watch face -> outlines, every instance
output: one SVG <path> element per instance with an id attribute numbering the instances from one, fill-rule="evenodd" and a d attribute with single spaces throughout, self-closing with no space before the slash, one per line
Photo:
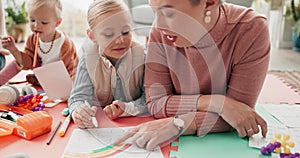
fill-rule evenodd
<path id="1" fill-rule="evenodd" d="M 184 121 L 183 120 L 179 118 L 175 118 L 174 120 L 174 124 L 179 127 L 183 127 L 184 125 Z"/>

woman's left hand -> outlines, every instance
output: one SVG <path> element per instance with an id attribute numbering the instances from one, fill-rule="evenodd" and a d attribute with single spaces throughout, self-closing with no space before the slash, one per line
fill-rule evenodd
<path id="1" fill-rule="evenodd" d="M 198 112 L 199 111 L 206 111 L 218 113 L 227 123 L 237 130 L 239 136 L 242 137 L 251 136 L 260 132 L 260 128 L 263 137 L 266 137 L 267 131 L 267 123 L 254 109 L 247 105 L 243 103 L 229 97 L 221 95 L 202 95 L 199 99 L 197 107 Z"/>
<path id="2" fill-rule="evenodd" d="M 228 97 L 226 97 L 225 102 L 225 104 L 220 115 L 224 120 L 237 130 L 238 133 L 240 137 L 251 136 L 260 132 L 259 125 L 261 129 L 261 131 L 262 137 L 266 137 L 267 131 L 267 122 L 252 108 L 247 105 L 237 101 Z"/>
<path id="3" fill-rule="evenodd" d="M 173 117 L 169 118 L 159 119 L 141 124 L 130 130 L 127 133 L 114 143 L 115 144 L 119 144 L 132 137 L 131 141 L 132 143 L 141 148 L 143 148 L 147 150 L 152 150 L 158 146 L 169 141 L 173 138 L 175 139 L 175 137 L 179 132 L 178 128 L 173 124 Z"/>

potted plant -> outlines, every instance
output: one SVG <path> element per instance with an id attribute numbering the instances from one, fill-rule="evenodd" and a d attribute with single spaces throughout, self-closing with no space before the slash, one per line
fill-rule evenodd
<path id="1" fill-rule="evenodd" d="M 16 0 L 6 0 L 7 4 L 6 8 L 4 9 L 6 13 L 6 25 L 7 31 L 9 35 L 13 36 L 16 42 L 24 42 L 24 38 L 26 31 L 26 25 L 28 22 L 28 14 L 25 8 L 25 1 L 22 2 L 21 5 L 16 5 L 18 4 L 14 1 Z"/>
<path id="2" fill-rule="evenodd" d="M 296 5 L 294 0 L 291 0 L 291 2 L 286 4 L 285 7 L 286 7 L 285 16 L 286 18 L 290 18 L 293 19 L 293 27 L 292 31 L 293 45 L 294 45 L 293 48 L 295 51 L 300 51 L 300 3 Z"/>

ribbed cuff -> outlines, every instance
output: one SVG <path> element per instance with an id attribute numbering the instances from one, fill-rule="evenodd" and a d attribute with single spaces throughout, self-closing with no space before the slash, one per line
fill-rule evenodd
<path id="1" fill-rule="evenodd" d="M 75 101 L 71 103 L 68 105 L 68 106 L 70 114 L 74 113 L 73 112 L 76 108 L 78 106 L 85 103 L 83 102 L 85 101 Z"/>
<path id="2" fill-rule="evenodd" d="M 139 114 L 139 110 L 138 112 L 136 108 L 135 108 L 133 103 L 131 102 L 127 102 L 129 103 L 123 103 L 125 104 L 125 108 L 124 111 L 120 116 L 120 117 L 135 116 Z"/>
<path id="3" fill-rule="evenodd" d="M 199 97 L 199 95 L 185 95 L 187 96 L 181 95 L 175 95 L 173 96 L 172 96 L 168 99 L 167 104 L 166 110 L 167 116 L 172 116 L 184 114 L 191 112 L 196 112 L 197 110 L 197 101 Z"/>

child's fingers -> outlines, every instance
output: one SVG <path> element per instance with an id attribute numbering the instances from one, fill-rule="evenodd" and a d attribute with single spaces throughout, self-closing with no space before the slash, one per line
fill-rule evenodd
<path id="1" fill-rule="evenodd" d="M 81 120 L 90 120 L 90 114 L 94 112 L 92 111 L 91 107 L 90 107 L 86 105 L 82 104 L 77 108 L 75 110 L 83 119 Z"/>
<path id="2" fill-rule="evenodd" d="M 4 37 L 0 40 L 2 40 L 2 44 L 14 42 L 13 38 L 9 36 L 10 37 Z"/>
<path id="3" fill-rule="evenodd" d="M 73 119 L 75 124 L 80 128 L 87 128 L 91 126 L 92 124 L 91 117 L 91 113 L 93 113 L 94 108 L 91 107 L 83 104 L 82 104 L 77 107 L 76 108 L 73 113 L 72 116 Z M 97 107 L 96 108 L 97 110 Z"/>
<path id="4" fill-rule="evenodd" d="M 113 104 L 117 105 L 120 111 L 121 110 L 123 112 L 125 108 L 125 106 L 124 102 L 117 100 L 116 100 L 112 102 L 114 103 Z"/>
<path id="5" fill-rule="evenodd" d="M 106 106 L 103 110 L 106 115 L 110 118 L 112 117 L 112 111 L 110 106 Z"/>
<path id="6" fill-rule="evenodd" d="M 90 115 L 95 116 L 97 111 L 97 106 L 93 106 L 91 107 L 92 113 L 92 114 Z"/>
<path id="7" fill-rule="evenodd" d="M 80 128 L 86 128 L 83 122 L 79 119 L 74 119 L 74 123 Z"/>
<path id="8" fill-rule="evenodd" d="M 123 111 L 118 105 L 114 104 L 111 105 L 112 110 L 113 118 L 114 119 L 120 116 L 123 112 Z"/>
<path id="9" fill-rule="evenodd" d="M 90 120 L 84 119 L 79 115 L 74 112 L 73 120 L 76 125 L 80 128 L 89 128 L 93 126 L 92 121 Z"/>
<path id="10" fill-rule="evenodd" d="M 118 105 L 120 101 L 119 100 L 115 100 L 111 103 L 113 104 L 117 104 Z"/>
<path id="11" fill-rule="evenodd" d="M 75 124 L 80 128 L 86 128 L 80 117 L 78 117 L 78 116 L 74 111 L 72 114 L 72 118 Z"/>
<path id="12" fill-rule="evenodd" d="M 111 104 L 110 106 L 112 110 L 113 115 L 117 113 L 118 113 L 119 109 L 119 106 L 115 104 Z"/>

